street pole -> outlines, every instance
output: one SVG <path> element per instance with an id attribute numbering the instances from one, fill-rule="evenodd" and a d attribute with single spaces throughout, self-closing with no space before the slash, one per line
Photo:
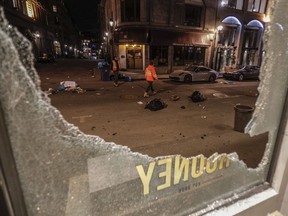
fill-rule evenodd
<path id="1" fill-rule="evenodd" d="M 110 28 L 111 42 L 111 60 L 114 59 L 114 22 L 112 18 L 110 18 L 109 23 Z"/>

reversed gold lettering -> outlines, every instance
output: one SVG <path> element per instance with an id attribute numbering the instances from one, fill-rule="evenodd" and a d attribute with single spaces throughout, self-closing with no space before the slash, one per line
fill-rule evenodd
<path id="1" fill-rule="evenodd" d="M 155 167 L 155 162 L 151 162 L 149 165 L 148 170 L 146 175 L 143 167 L 144 166 L 140 165 L 136 166 L 136 168 L 137 170 L 143 185 L 143 194 L 145 195 L 149 194 L 149 190 L 151 178 Z"/>
<path id="2" fill-rule="evenodd" d="M 180 165 L 180 155 L 178 155 L 175 157 L 175 161 L 174 176 L 174 185 L 179 184 L 183 171 L 184 170 L 185 170 L 184 173 L 183 181 L 188 181 L 189 165 L 189 160 L 185 158 L 184 160 L 183 158 Z"/>
<path id="3" fill-rule="evenodd" d="M 200 177 L 203 173 L 205 160 L 204 155 L 200 155 L 199 157 L 192 157 L 192 167 L 191 174 L 192 178 L 196 178 Z M 198 161 L 199 159 L 200 161 L 200 165 L 198 166 L 197 167 Z M 200 156 L 200 159 L 199 158 Z"/>
<path id="4" fill-rule="evenodd" d="M 171 186 L 171 178 L 172 162 L 172 158 L 166 158 L 158 161 L 158 165 L 162 165 L 164 164 L 166 165 L 165 170 L 164 172 L 159 173 L 159 178 L 164 177 L 165 177 L 165 181 L 164 184 L 157 186 L 157 190 L 161 190 L 167 188 Z"/>
<path id="5" fill-rule="evenodd" d="M 228 154 L 222 154 L 219 167 L 219 170 L 223 169 L 224 165 L 224 162 L 226 162 L 226 167 L 224 168 L 228 168 L 230 165 L 230 160 L 227 155 Z"/>
<path id="6" fill-rule="evenodd" d="M 208 159 L 207 162 L 206 167 L 206 171 L 209 175 L 210 174 L 216 171 L 218 163 L 218 160 L 216 158 L 218 155 L 218 153 L 214 153 L 212 158 L 213 158 L 213 163 L 211 160 L 211 159 Z M 213 164 L 213 166 L 211 169 L 211 164 L 212 162 Z"/>

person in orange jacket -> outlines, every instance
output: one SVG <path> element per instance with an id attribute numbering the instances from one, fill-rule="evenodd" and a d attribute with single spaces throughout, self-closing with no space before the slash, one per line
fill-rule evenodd
<path id="1" fill-rule="evenodd" d="M 114 73 L 114 86 L 117 87 L 118 85 L 119 70 L 120 66 L 119 65 L 118 58 L 116 57 L 114 57 L 112 61 L 112 70 Z"/>
<path id="2" fill-rule="evenodd" d="M 147 83 L 148 81 L 148 86 L 144 94 L 144 97 L 149 97 L 149 94 L 148 93 L 150 89 L 152 92 L 152 94 L 156 94 L 156 92 L 153 87 L 153 84 L 154 80 L 158 80 L 158 76 L 157 76 L 153 61 L 150 61 L 149 64 L 145 70 L 145 76 Z"/>

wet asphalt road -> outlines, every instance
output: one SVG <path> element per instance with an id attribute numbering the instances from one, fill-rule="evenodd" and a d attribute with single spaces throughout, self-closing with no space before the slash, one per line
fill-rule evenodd
<path id="1" fill-rule="evenodd" d="M 132 150 L 154 157 L 166 155 L 180 154 L 186 157 L 202 154 L 208 157 L 216 152 L 221 153 L 237 152 L 240 158 L 250 167 L 256 167 L 262 158 L 267 140 L 267 134 L 252 137 L 248 135 L 234 130 L 234 106 L 239 103 L 253 107 L 256 101 L 258 81 L 230 82 L 220 79 L 213 83 L 191 83 L 187 84 L 172 82 L 167 79 L 162 79 L 154 83 L 158 93 L 148 98 L 143 98 L 144 91 L 147 85 L 145 80 L 135 80 L 131 82 L 120 81 L 118 87 L 114 87 L 112 81 L 100 81 L 99 72 L 96 68 L 97 63 L 93 61 L 74 59 L 59 60 L 54 64 L 37 64 L 36 68 L 41 79 L 41 86 L 44 91 L 50 88 L 57 89 L 61 81 L 75 81 L 85 93 L 61 92 L 50 95 L 52 105 L 58 108 L 67 121 L 79 127 L 84 133 L 99 136 L 107 141 L 127 146 Z M 160 98 L 168 105 L 165 109 L 154 112 L 144 108 L 146 103 L 154 98 Z M 199 90 L 207 99 L 200 103 L 193 103 L 189 97 L 194 90 Z M 178 101 L 171 101 L 172 94 L 181 97 Z"/>

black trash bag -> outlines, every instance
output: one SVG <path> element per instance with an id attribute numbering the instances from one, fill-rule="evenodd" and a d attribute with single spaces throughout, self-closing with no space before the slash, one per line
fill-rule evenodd
<path id="1" fill-rule="evenodd" d="M 145 109 L 150 109 L 152 111 L 157 111 L 163 109 L 167 107 L 167 104 L 162 101 L 161 99 L 157 98 L 156 98 L 152 100 L 145 105 Z"/>
<path id="2" fill-rule="evenodd" d="M 190 97 L 192 101 L 192 102 L 196 103 L 199 102 L 203 102 L 205 99 L 204 95 L 203 95 L 198 91 L 194 91 Z"/>

